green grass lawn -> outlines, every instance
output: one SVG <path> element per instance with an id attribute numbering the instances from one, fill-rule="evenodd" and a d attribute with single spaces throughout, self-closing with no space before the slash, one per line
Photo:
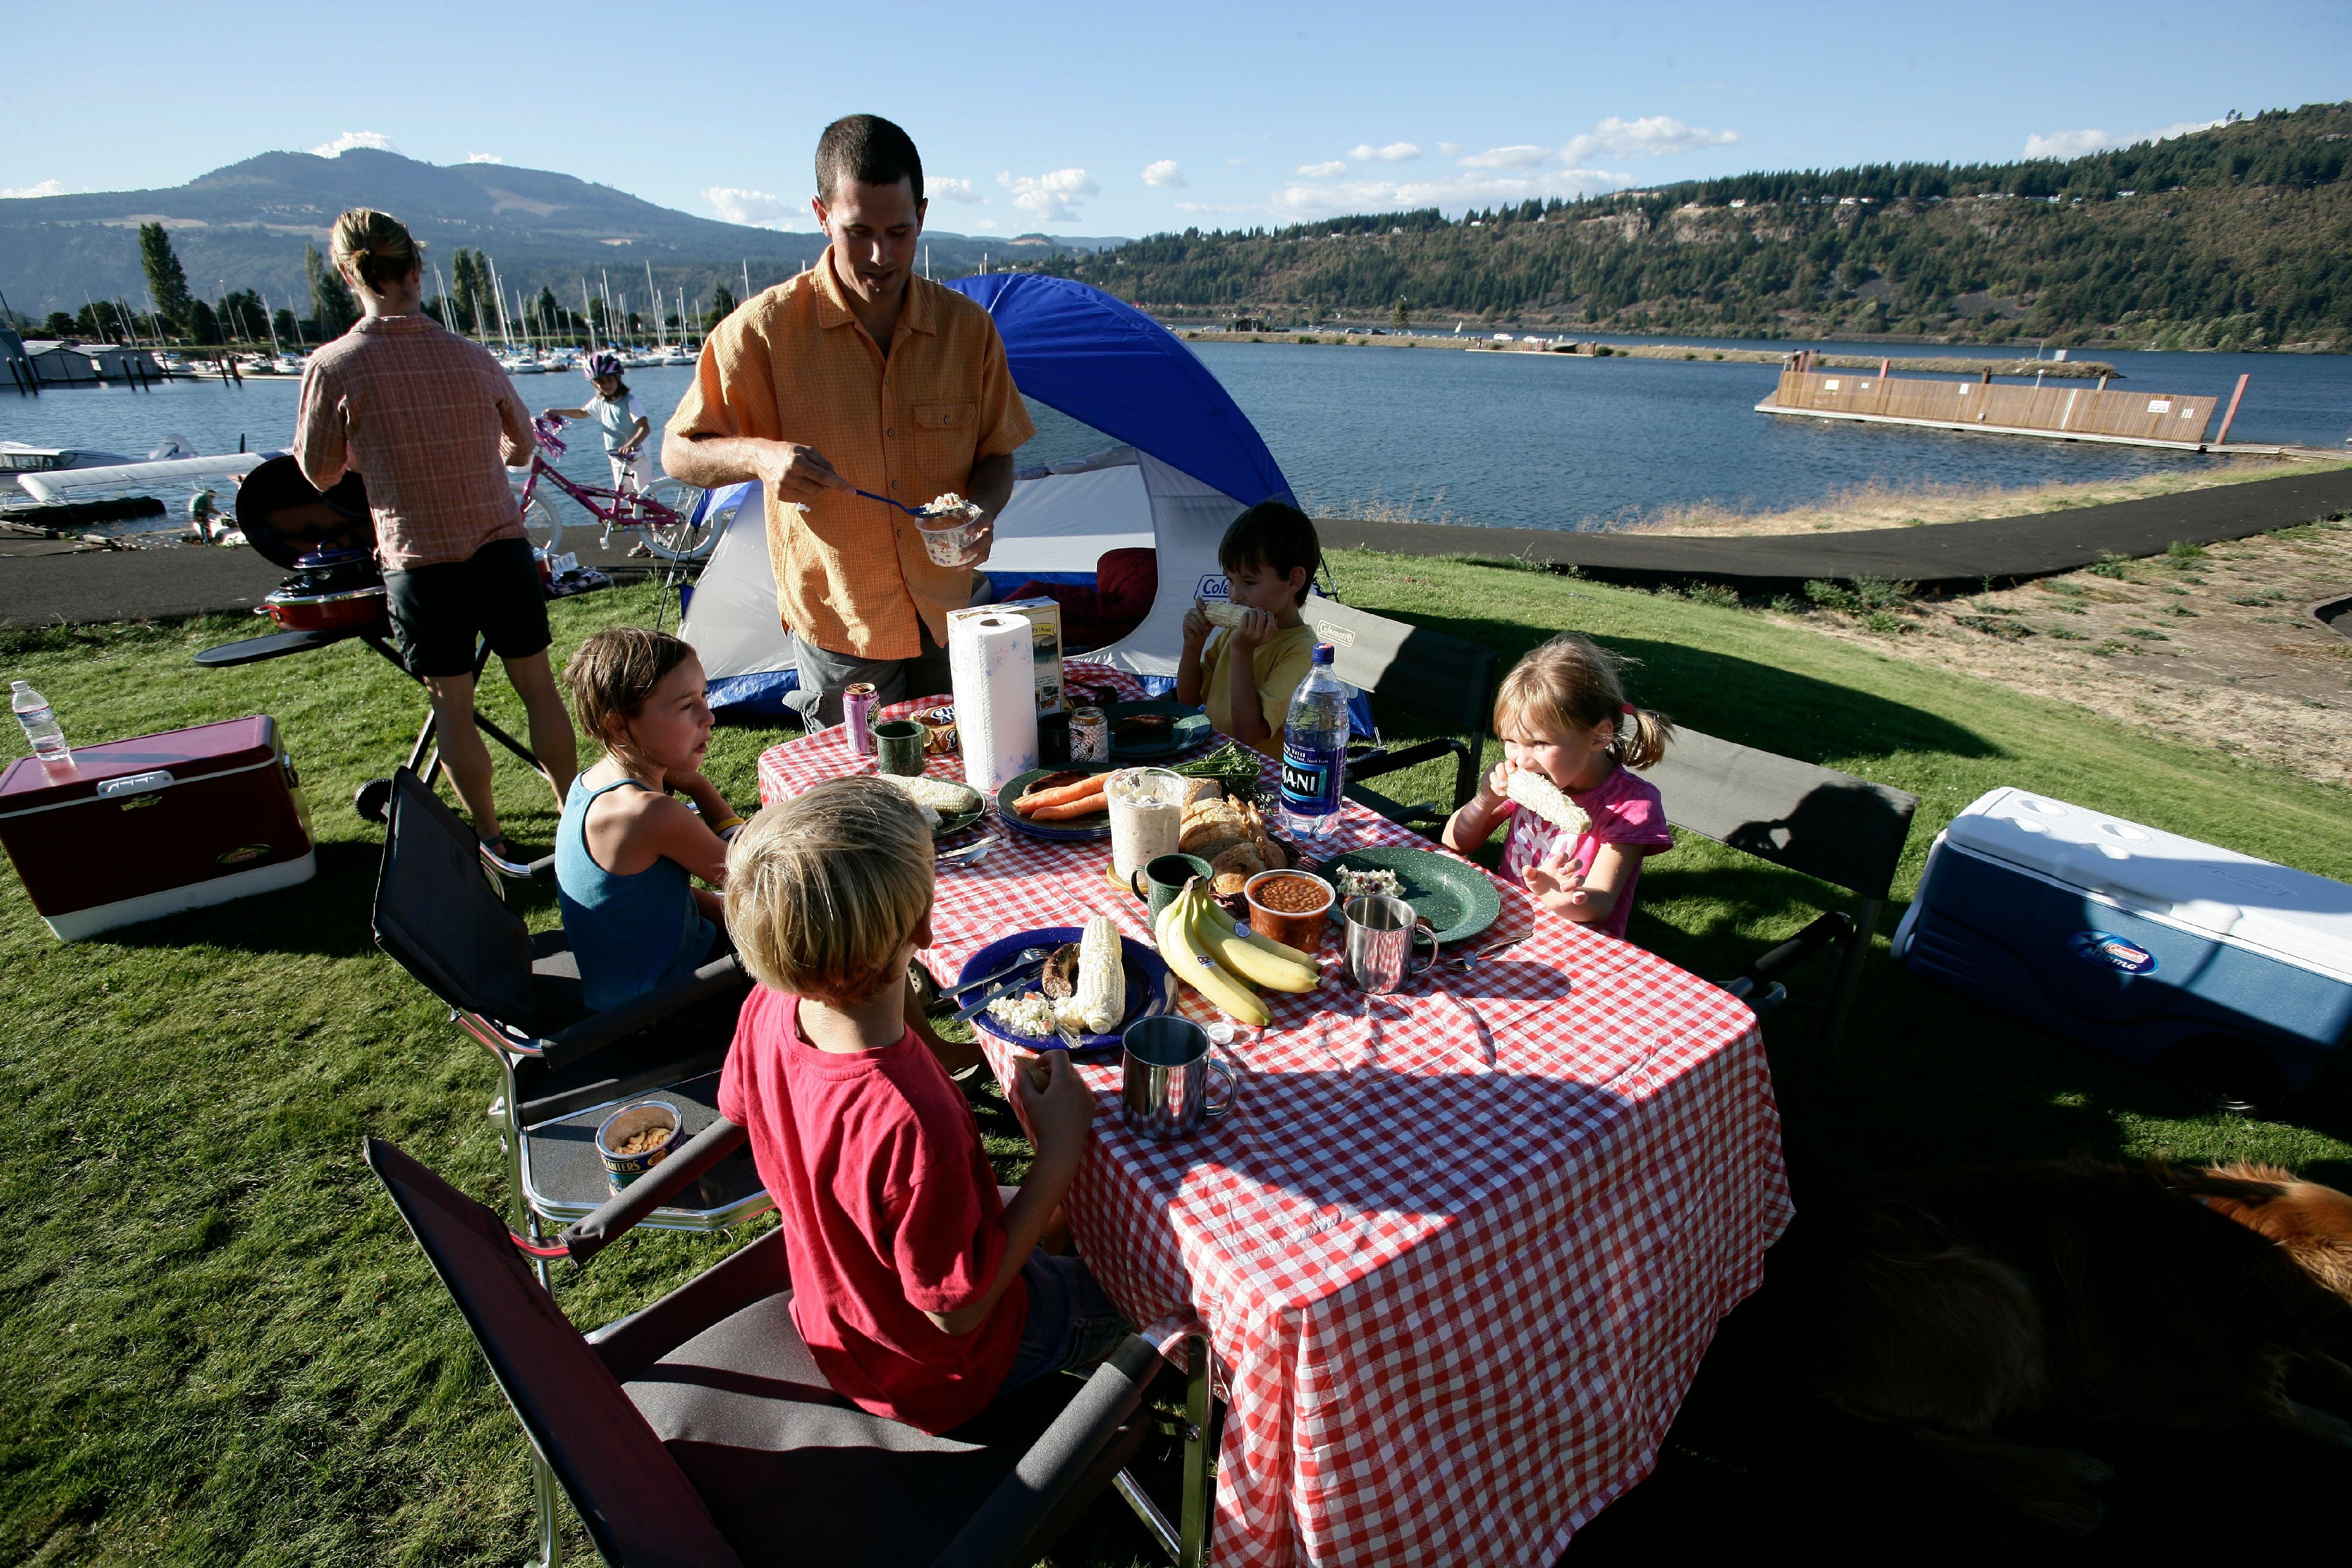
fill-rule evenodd
<path id="1" fill-rule="evenodd" d="M 0 1189 L 12 1236 L 0 1262 L 0 1371 L 18 1412 L 0 1438 L 0 1560 L 63 1563 L 503 1563 L 523 1552 L 530 1510 L 522 1440 L 455 1311 L 356 1154 L 363 1133 L 388 1137 L 495 1207 L 506 1204 L 497 1138 L 484 1117 L 495 1068 L 369 940 L 367 910 L 380 837 L 348 809 L 352 791 L 403 757 L 423 706 L 417 689 L 358 645 L 236 671 L 199 671 L 189 655 L 253 629 L 242 616 L 170 626 L 0 632 L 7 676 L 32 679 L 82 742 L 258 712 L 276 715 L 304 776 L 320 837 L 320 877 L 308 887 L 64 945 L 51 940 L 12 877 L 0 879 L 0 963 L 8 1006 L 0 1092 L 18 1111 Z M 1583 629 L 1641 660 L 1631 691 L 1692 727 L 1911 789 L 1924 800 L 1897 898 L 1907 897 L 1934 830 L 1983 789 L 2015 783 L 2337 878 L 2352 877 L 2352 796 L 1745 614 L 1495 567 L 1344 552 L 1333 563 L 1349 600 L 1517 654 L 1558 628 Z M 1879 1169 L 2067 1153 L 2270 1158 L 2352 1185 L 2352 1097 L 2335 1068 L 2279 1122 L 2219 1117 L 2168 1083 L 1911 980 L 1879 959 L 1841 1050 L 1811 1050 L 1802 1017 L 1784 1013 L 1769 1028 L 1798 1187 Z M 1817 909 L 1821 889 L 1696 840 L 1647 870 L 1631 934 L 1700 973 L 1727 973 Z M 740 1242 L 645 1235 L 558 1289 L 583 1325 L 614 1318 Z M 595 626 L 652 617 L 651 590 L 635 587 L 556 606 L 557 658 Z M 1664 1538 L 1639 1506 L 1646 1496 L 1721 1500 L 1671 1452 L 1662 1477 L 1608 1515 L 1620 1545 Z M 726 727 L 712 746 L 710 773 L 738 805 L 755 799 L 754 758 L 778 733 Z M 551 842 L 553 802 L 520 767 L 499 764 L 507 825 L 527 845 Z M 1140 1550 L 1112 1503 L 1066 1559 L 1124 1564 Z M 484 706 L 520 731 L 520 704 L 494 683 Z M 516 895 L 535 926 L 555 921 L 549 894 Z"/>

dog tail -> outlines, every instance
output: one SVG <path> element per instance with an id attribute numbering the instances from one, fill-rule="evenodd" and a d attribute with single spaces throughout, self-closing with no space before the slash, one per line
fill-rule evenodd
<path id="1" fill-rule="evenodd" d="M 2105 1513 L 2096 1488 L 2113 1476 L 2112 1467 L 2088 1454 L 2071 1449 L 2023 1446 L 1986 1438 L 1942 1436 L 1914 1431 L 1922 1448 L 1959 1482 L 1998 1497 L 2035 1522 L 2072 1536 L 2085 1537 L 2096 1530 Z"/>

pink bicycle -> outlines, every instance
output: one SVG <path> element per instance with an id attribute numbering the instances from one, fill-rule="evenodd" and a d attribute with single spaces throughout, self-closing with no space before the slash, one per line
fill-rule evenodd
<path id="1" fill-rule="evenodd" d="M 666 477 L 638 491 L 583 485 L 563 475 L 547 458 L 562 455 L 568 447 L 559 434 L 568 421 L 543 416 L 533 421 L 540 448 L 533 456 L 519 495 L 527 533 L 550 557 L 559 552 L 565 530 L 562 515 L 538 489 L 542 479 L 571 497 L 602 523 L 601 542 L 609 548 L 615 529 L 637 532 L 653 556 L 679 563 L 698 562 L 707 557 L 716 542 L 716 531 L 708 527 L 700 515 L 701 489 Z"/>

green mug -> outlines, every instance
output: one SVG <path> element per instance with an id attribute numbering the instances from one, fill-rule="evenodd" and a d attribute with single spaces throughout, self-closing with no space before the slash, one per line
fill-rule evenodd
<path id="1" fill-rule="evenodd" d="M 926 731 L 920 723 L 908 718 L 877 721 L 870 727 L 875 742 L 879 773 L 910 777 L 921 775 L 925 772 Z"/>
<path id="2" fill-rule="evenodd" d="M 1181 892 L 1191 879 L 1213 879 L 1211 864 L 1199 857 L 1183 854 L 1160 856 L 1129 875 L 1130 890 L 1147 900 L 1150 915 L 1155 917 Z"/>

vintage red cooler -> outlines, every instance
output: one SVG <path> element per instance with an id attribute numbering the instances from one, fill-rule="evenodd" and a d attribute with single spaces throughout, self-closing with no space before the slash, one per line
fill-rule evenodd
<path id="1" fill-rule="evenodd" d="M 272 718 L 257 716 L 76 749 L 70 765 L 53 769 L 32 758 L 17 760 L 0 779 L 0 837 L 36 908 L 57 936 L 66 940 L 307 881 L 315 872 L 309 814 Z"/>

